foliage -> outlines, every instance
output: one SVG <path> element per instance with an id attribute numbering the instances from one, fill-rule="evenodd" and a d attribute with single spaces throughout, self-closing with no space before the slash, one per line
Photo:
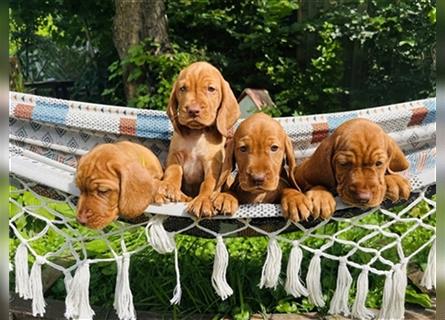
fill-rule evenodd
<path id="1" fill-rule="evenodd" d="M 148 40 L 131 50 L 130 56 L 120 62 L 113 46 L 111 31 L 113 12 L 113 2 L 79 2 L 74 0 L 40 1 L 32 0 L 25 3 L 17 0 L 11 2 L 10 42 L 21 58 L 26 81 L 48 78 L 71 78 L 77 82 L 73 95 L 80 100 L 119 104 L 126 104 L 120 73 L 123 65 L 135 66 L 129 78 L 145 81 L 138 89 L 138 97 L 127 103 L 137 107 L 165 109 L 174 72 L 186 63 L 200 59 L 216 64 L 238 95 L 246 87 L 267 88 L 278 107 L 279 115 L 305 114 L 349 110 L 422 98 L 435 95 L 435 31 L 436 19 L 435 0 L 406 1 L 364 0 L 331 1 L 285 0 L 255 1 L 248 0 L 232 1 L 218 1 L 214 0 L 196 1 L 183 0 L 177 1 L 165 0 L 173 50 L 165 55 L 148 54 L 155 44 Z M 51 68 L 65 71 L 57 73 L 45 70 L 44 61 L 49 65 L 64 66 L 65 61 L 78 68 Z"/>
<path id="2" fill-rule="evenodd" d="M 327 313 L 327 308 L 317 308 L 306 298 L 295 299 L 287 295 L 281 285 L 275 290 L 259 289 L 258 285 L 267 248 L 268 241 L 266 237 L 235 237 L 224 240 L 231 256 L 226 278 L 236 293 L 223 302 L 215 294 L 210 281 L 216 246 L 215 240 L 178 234 L 175 239 L 179 247 L 179 257 L 183 293 L 181 305 L 172 308 L 178 318 L 193 318 L 193 314 L 216 314 L 215 319 L 229 314 L 235 319 L 248 319 L 252 313 L 300 313 L 316 311 L 322 314 Z M 164 313 L 172 310 L 169 300 L 176 283 L 173 255 L 160 255 L 150 247 L 131 257 L 130 278 L 135 305 L 138 310 L 147 310 Z M 112 263 L 91 264 L 90 302 L 94 305 L 112 306 L 116 273 L 116 266 Z M 41 206 L 46 202 L 51 209 L 71 218 L 75 215 L 72 209 L 63 202 L 48 201 L 43 198 L 37 199 L 30 191 L 20 192 L 11 186 L 10 190 L 11 198 L 19 204 L 38 208 L 38 214 L 49 219 L 54 219 L 54 214 Z M 357 227 L 347 230 L 345 222 L 331 222 L 318 230 L 316 234 L 331 235 L 345 229 L 337 238 L 356 242 L 369 233 L 369 230 Z M 322 259 L 322 286 L 325 299 L 330 300 L 335 289 L 338 263 L 331 260 Z M 59 233 L 51 231 L 39 241 L 32 241 L 33 248 L 40 254 L 58 250 L 65 240 Z M 370 291 L 367 298 L 367 306 L 371 308 L 380 308 L 385 277 L 370 274 L 369 283 Z M 409 254 L 431 237 L 431 231 L 418 227 L 402 241 L 405 254 Z M 43 230 L 45 223 L 27 214 L 14 222 L 18 229 L 29 238 Z M 406 301 L 425 307 L 431 307 L 431 301 L 428 295 L 420 291 L 413 283 L 409 283 L 406 293 Z M 112 258 L 107 242 L 98 239 L 87 243 L 87 251 L 90 258 Z M 144 228 L 137 228 L 123 234 L 128 249 L 132 250 L 146 244 Z M 51 289 L 47 297 L 65 299 L 64 279 L 59 279 Z M 364 217 L 365 224 L 381 225 L 391 219 L 377 212 Z M 422 217 L 431 209 L 426 202 L 422 202 L 407 214 L 411 217 Z M 429 250 L 424 250 L 410 261 L 419 269 L 424 268 Z M 352 246 L 336 244 L 327 251 L 336 256 L 345 255 Z M 383 237 L 377 236 L 362 244 L 369 248 L 380 248 L 386 244 Z M 361 264 L 367 263 L 372 255 L 358 250 L 350 259 Z M 390 230 L 399 234 L 406 232 L 412 225 L 405 223 L 394 223 Z M 302 243 L 313 248 L 322 246 L 327 240 L 311 237 Z M 286 266 L 290 248 L 290 243 L 280 242 L 283 253 L 282 266 Z M 383 257 L 394 262 L 398 261 L 398 251 L 390 249 L 383 252 Z M 10 259 L 12 259 L 19 242 L 11 233 L 10 238 Z M 306 274 L 311 256 L 304 250 L 302 274 Z M 119 252 L 121 238 L 119 234 L 109 242 L 112 248 Z M 95 232 L 78 225 L 72 225 L 85 236 L 93 236 Z M 285 235 L 289 240 L 301 239 L 302 231 L 296 231 Z M 18 206 L 10 202 L 10 218 L 20 211 Z M 111 232 L 121 227 L 121 223 L 114 223 L 105 230 Z M 354 268 L 349 268 L 355 282 L 360 271 Z M 425 219 L 428 224 L 435 225 L 435 214 Z M 355 298 L 355 283 L 350 290 L 350 301 Z M 61 257 L 69 258 L 68 252 L 61 252 Z M 374 266 L 381 268 L 386 267 L 377 261 Z M 285 267 L 282 268 L 281 278 L 285 279 Z M 64 226 L 63 231 L 70 234 L 70 229 Z M 395 208 L 395 212 L 402 209 L 401 205 Z"/>
<path id="3" fill-rule="evenodd" d="M 140 108 L 144 108 L 162 110 L 166 108 L 174 80 L 182 68 L 196 61 L 205 59 L 204 52 L 191 47 L 188 51 L 182 51 L 177 45 L 172 44 L 170 52 L 162 54 L 157 54 L 159 44 L 150 39 L 146 39 L 145 41 L 132 47 L 129 51 L 127 57 L 120 61 L 115 61 L 109 68 L 109 80 L 115 81 L 116 85 L 120 87 L 124 69 L 131 70 L 128 75 L 127 81 L 137 83 L 137 96 L 135 99 L 128 101 L 129 106 Z M 120 100 L 116 94 L 116 87 L 104 90 L 103 95 L 109 96 L 114 103 L 119 103 Z"/>
<path id="4" fill-rule="evenodd" d="M 74 80 L 74 87 L 70 88 L 71 98 L 91 102 L 103 102 L 102 92 L 107 85 L 107 68 L 114 61 L 117 54 L 112 41 L 111 32 L 113 9 L 111 2 L 105 2 L 65 0 L 46 1 L 32 0 L 23 1 L 13 0 L 10 4 L 10 15 L 9 19 L 10 33 L 10 55 L 16 54 L 20 60 L 23 75 L 25 82 L 43 81 L 52 79 L 61 80 Z"/>

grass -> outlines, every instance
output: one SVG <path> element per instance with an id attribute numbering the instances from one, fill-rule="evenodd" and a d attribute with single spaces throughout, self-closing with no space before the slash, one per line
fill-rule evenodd
<path id="1" fill-rule="evenodd" d="M 216 295 L 210 281 L 216 244 L 215 240 L 185 235 L 176 235 L 176 241 L 179 248 L 179 258 L 182 288 L 183 292 L 181 306 L 171 306 L 169 302 L 176 284 L 173 254 L 160 255 L 150 247 L 132 256 L 130 267 L 130 282 L 136 309 L 165 313 L 173 313 L 176 318 L 193 318 L 193 313 L 214 314 L 216 319 L 224 315 L 230 315 L 237 319 L 248 319 L 251 313 L 299 313 L 313 311 L 326 314 L 329 304 L 324 308 L 317 308 L 305 298 L 296 299 L 286 294 L 281 284 L 276 290 L 259 289 L 258 285 L 267 250 L 267 237 L 235 237 L 224 240 L 230 255 L 227 279 L 235 293 L 224 302 Z M 116 267 L 114 263 L 91 264 L 90 302 L 94 305 L 112 306 L 114 294 Z M 50 219 L 55 217 L 53 213 L 41 206 L 48 205 L 56 212 L 73 217 L 74 213 L 71 207 L 62 202 L 56 202 L 11 188 L 10 217 L 19 212 L 21 206 L 34 206 L 39 214 Z M 335 291 L 338 263 L 327 259 L 322 259 L 322 286 L 325 300 L 329 301 Z M 65 239 L 52 230 L 45 237 L 32 243 L 35 250 L 40 254 L 55 250 L 65 243 Z M 367 307 L 379 308 L 384 284 L 384 277 L 370 274 L 369 283 L 370 290 L 367 300 Z M 419 227 L 403 239 L 404 251 L 408 254 L 431 237 L 432 231 Z M 46 224 L 39 219 L 26 215 L 16 221 L 15 225 L 27 238 L 43 229 Z M 429 296 L 423 293 L 413 284 L 409 283 L 406 296 L 407 301 L 426 307 L 432 305 Z M 123 233 L 129 251 L 147 243 L 141 227 Z M 103 240 L 95 240 L 86 245 L 89 258 L 111 257 L 109 249 Z M 340 234 L 339 238 L 356 242 L 369 233 L 365 228 L 355 227 Z M 59 279 L 47 293 L 47 297 L 64 300 L 66 294 L 63 279 Z M 347 226 L 347 222 L 331 222 L 317 231 L 318 234 L 331 235 Z M 289 243 L 280 241 L 283 254 L 281 280 L 285 281 L 285 272 L 290 249 Z M 388 221 L 388 217 L 377 212 L 363 218 L 367 224 L 381 224 Z M 424 250 L 411 260 L 411 264 L 420 269 L 424 269 L 427 260 L 428 250 Z M 410 217 L 420 217 L 430 210 L 427 202 L 422 202 L 409 212 Z M 377 236 L 364 243 L 366 247 L 380 248 L 387 243 L 384 237 Z M 336 243 L 327 251 L 337 256 L 345 254 L 352 248 Z M 357 263 L 366 263 L 372 256 L 359 250 L 350 258 Z M 302 243 L 312 248 L 321 246 L 326 240 L 310 237 Z M 303 250 L 302 274 L 304 279 L 312 255 Z M 390 227 L 390 231 L 402 234 L 409 228 L 410 224 L 396 223 Z M 355 284 L 360 270 L 349 268 L 354 280 L 350 292 L 351 305 L 355 295 Z M 12 259 L 19 242 L 10 231 L 10 259 Z M 95 232 L 73 224 L 76 231 L 86 236 L 95 236 Z M 396 250 L 387 250 L 383 255 L 394 262 L 398 260 Z M 111 246 L 119 252 L 120 236 L 110 237 Z M 303 234 L 299 231 L 283 235 L 289 239 L 300 239 Z M 425 219 L 425 223 L 435 226 L 435 214 Z M 116 230 L 124 224 L 118 223 L 108 227 L 108 231 Z M 373 266 L 385 269 L 383 265 L 377 263 Z M 15 279 L 11 276 L 11 289 Z M 70 232 L 66 227 L 62 227 L 63 231 Z M 401 206 L 394 209 L 401 210 Z"/>

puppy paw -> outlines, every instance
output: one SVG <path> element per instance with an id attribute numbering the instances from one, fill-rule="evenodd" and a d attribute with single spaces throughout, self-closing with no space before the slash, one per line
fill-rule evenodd
<path id="1" fill-rule="evenodd" d="M 200 217 L 210 217 L 216 214 L 216 211 L 214 207 L 210 197 L 206 196 L 199 195 L 196 197 L 188 204 L 187 209 L 189 213 L 199 218 Z"/>
<path id="2" fill-rule="evenodd" d="M 232 195 L 229 193 L 224 193 L 226 192 L 222 193 L 218 193 L 218 195 L 214 198 L 213 203 L 214 208 L 220 213 L 224 215 L 232 215 L 238 210 L 239 206 L 238 200 Z"/>
<path id="3" fill-rule="evenodd" d="M 305 220 L 309 217 L 310 213 L 312 210 L 312 204 L 310 200 L 302 193 L 296 190 L 292 189 L 285 189 L 282 196 L 281 200 L 281 204 L 283 216 L 293 222 L 297 222 Z"/>
<path id="4" fill-rule="evenodd" d="M 385 199 L 390 199 L 393 203 L 401 199 L 407 200 L 409 197 L 411 191 L 411 187 L 409 181 L 405 177 L 398 175 L 385 175 L 386 189 Z"/>
<path id="5" fill-rule="evenodd" d="M 330 192 L 326 190 L 317 189 L 313 189 L 306 192 L 306 196 L 311 202 L 313 206 L 312 215 L 315 220 L 319 217 L 323 219 L 326 219 L 332 216 L 335 211 L 336 207 L 336 202 L 334 196 Z"/>
<path id="6" fill-rule="evenodd" d="M 154 198 L 154 202 L 157 204 L 162 204 L 172 202 L 188 202 L 193 198 L 191 198 L 186 195 L 178 188 L 172 184 L 167 182 L 162 181 Z"/>

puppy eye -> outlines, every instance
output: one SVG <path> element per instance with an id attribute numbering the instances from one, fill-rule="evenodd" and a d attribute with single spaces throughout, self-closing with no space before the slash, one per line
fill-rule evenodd
<path id="1" fill-rule="evenodd" d="M 109 189 L 98 189 L 97 191 L 98 195 L 103 196 L 107 195 L 110 191 Z"/>
<path id="2" fill-rule="evenodd" d="M 383 164 L 383 162 L 381 161 L 377 161 L 375 164 L 376 167 L 381 167 Z"/>
<path id="3" fill-rule="evenodd" d="M 274 152 L 278 151 L 279 147 L 280 146 L 274 145 L 273 144 L 270 148 L 271 151 Z"/>
<path id="4" fill-rule="evenodd" d="M 339 165 L 344 168 L 347 168 L 351 166 L 351 163 L 349 162 L 340 162 Z"/>
<path id="5" fill-rule="evenodd" d="M 179 91 L 183 93 L 184 91 L 185 93 L 187 89 L 185 85 L 184 85 L 180 87 L 179 90 Z"/>
<path id="6" fill-rule="evenodd" d="M 241 146 L 239 149 L 239 151 L 245 153 L 243 152 L 247 152 L 247 146 Z"/>
<path id="7" fill-rule="evenodd" d="M 216 91 L 216 88 L 212 86 L 208 86 L 208 91 L 212 93 Z"/>

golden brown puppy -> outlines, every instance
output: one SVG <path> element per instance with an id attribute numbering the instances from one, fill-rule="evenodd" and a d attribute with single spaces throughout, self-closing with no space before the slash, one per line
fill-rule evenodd
<path id="1" fill-rule="evenodd" d="M 219 185 L 224 183 L 231 173 L 235 162 L 238 168 L 238 172 L 233 183 L 229 187 L 227 192 L 216 193 L 214 203 L 217 210 L 224 214 L 232 215 L 238 208 L 238 204 L 257 203 L 281 203 L 283 215 L 294 222 L 307 219 L 312 209 L 310 201 L 305 197 L 303 193 L 297 190 L 292 174 L 296 164 L 292 144 L 280 123 L 263 113 L 259 113 L 251 116 L 242 122 L 235 132 L 233 139 L 228 145 L 227 152 Z M 287 169 L 285 166 L 287 161 Z"/>
<path id="2" fill-rule="evenodd" d="M 385 133 L 381 127 L 371 121 L 364 119 L 353 119 L 344 123 L 336 129 L 332 135 L 323 140 L 312 156 L 295 169 L 294 176 L 300 187 L 305 191 L 309 190 L 306 194 L 313 202 L 315 215 L 319 215 L 323 218 L 329 217 L 335 210 L 335 202 L 332 193 L 337 193 L 344 202 L 357 207 L 366 208 L 378 206 L 386 198 L 396 201 L 401 198 L 408 199 L 410 192 L 410 185 L 407 179 L 396 173 L 407 169 L 409 164 L 401 150 L 394 141 Z"/>
<path id="3" fill-rule="evenodd" d="M 150 150 L 139 144 L 125 141 L 119 143 L 98 145 L 80 159 L 76 175 L 76 183 L 81 192 L 77 207 L 77 220 L 82 224 L 94 229 L 101 229 L 113 221 L 120 215 L 126 218 L 134 218 L 140 215 L 153 199 L 154 193 L 158 186 L 163 173 L 161 165 L 158 159 Z"/>
<path id="4" fill-rule="evenodd" d="M 233 93 L 228 83 L 214 66 L 205 62 L 196 62 L 181 71 L 173 87 L 168 106 L 167 113 L 174 127 L 174 131 L 170 146 L 164 177 L 155 202 L 160 203 L 171 201 L 188 201 L 190 196 L 195 198 L 188 204 L 188 211 L 196 216 L 210 216 L 214 214 L 214 209 L 210 198 L 215 188 L 220 173 L 224 155 L 224 147 L 228 133 L 240 116 L 239 106 Z"/>

